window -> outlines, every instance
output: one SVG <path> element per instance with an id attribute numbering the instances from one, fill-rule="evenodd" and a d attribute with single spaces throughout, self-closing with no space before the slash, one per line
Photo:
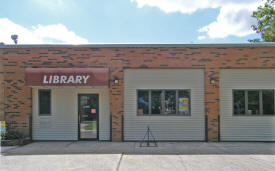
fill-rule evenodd
<path id="1" fill-rule="evenodd" d="M 248 110 L 247 112 L 249 115 L 254 114 L 258 114 L 260 113 L 259 108 L 259 91 L 250 91 L 246 92 L 248 93 Z"/>
<path id="2" fill-rule="evenodd" d="M 161 99 L 162 91 L 156 90 L 158 91 L 151 91 L 151 114 L 160 114 L 162 111 Z"/>
<path id="3" fill-rule="evenodd" d="M 40 89 L 38 93 L 39 93 L 39 114 L 42 115 L 50 115 L 51 113 L 51 90 L 46 90 L 42 89 L 44 90 Z"/>
<path id="4" fill-rule="evenodd" d="M 165 91 L 165 113 L 168 114 L 176 114 L 176 91 L 174 90 L 167 90 L 169 91 Z"/>
<path id="5" fill-rule="evenodd" d="M 234 98 L 234 114 L 245 114 L 245 91 L 235 91 L 233 92 Z"/>
<path id="6" fill-rule="evenodd" d="M 263 90 L 262 93 L 263 110 L 263 113 L 267 115 L 271 115 L 274 114 L 274 90 Z"/>
<path id="7" fill-rule="evenodd" d="M 190 90 L 138 90 L 137 95 L 138 95 L 137 100 L 137 107 L 138 105 L 137 114 L 140 115 L 183 115 L 190 116 L 191 112 L 190 107 Z"/>
<path id="8" fill-rule="evenodd" d="M 138 114 L 140 115 L 145 114 L 149 114 L 149 96 L 148 91 L 139 91 L 138 94 Z"/>
<path id="9" fill-rule="evenodd" d="M 274 101 L 274 90 L 233 90 L 233 107 L 234 115 L 273 115 L 275 114 L 274 109 L 275 104 Z"/>

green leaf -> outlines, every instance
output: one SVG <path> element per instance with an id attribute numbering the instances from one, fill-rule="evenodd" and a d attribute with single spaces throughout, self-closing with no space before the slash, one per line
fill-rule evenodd
<path id="1" fill-rule="evenodd" d="M 260 39 L 256 39 L 248 40 L 250 42 L 257 42 L 262 41 L 267 42 L 275 42 L 275 8 L 274 10 L 275 4 L 275 0 L 266 0 L 264 6 L 259 6 L 256 11 L 253 11 L 252 16 L 254 18 L 257 20 L 257 24 L 251 25 L 252 29 L 261 35 L 261 40 Z"/>

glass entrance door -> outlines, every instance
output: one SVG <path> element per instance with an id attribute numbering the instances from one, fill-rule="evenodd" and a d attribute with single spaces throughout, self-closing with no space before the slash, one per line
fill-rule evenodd
<path id="1" fill-rule="evenodd" d="M 79 94 L 78 97 L 78 105 L 79 125 L 79 139 L 98 139 L 98 131 L 99 125 L 98 127 L 99 113 L 99 101 L 98 94 Z"/>

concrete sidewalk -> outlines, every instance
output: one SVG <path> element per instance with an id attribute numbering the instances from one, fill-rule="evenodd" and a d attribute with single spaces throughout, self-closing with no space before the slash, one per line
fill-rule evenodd
<path id="1" fill-rule="evenodd" d="M 1 157 L 1 170 L 78 170 L 112 170 L 116 171 L 149 170 L 147 171 L 162 170 L 221 170 L 275 170 L 275 143 L 232 143 L 228 142 L 218 143 L 192 142 L 186 142 L 180 143 L 168 142 L 158 143 L 158 147 L 139 147 L 139 143 L 131 142 L 125 142 L 121 143 L 113 142 L 100 142 L 78 141 L 76 142 L 35 142 L 28 145 L 7 150 Z"/>
<path id="2" fill-rule="evenodd" d="M 0 155 L 4 154 L 8 151 L 12 149 L 18 148 L 18 146 L 0 146 Z"/>
<path id="3" fill-rule="evenodd" d="M 8 149 L 3 155 L 28 155 L 51 154 L 122 154 L 120 153 L 129 154 L 177 154 L 175 155 L 184 154 L 194 155 L 205 154 L 218 154 L 239 155 L 264 154 L 268 154 L 272 155 L 275 154 L 275 143 L 266 143 L 256 142 L 252 143 L 238 142 L 224 142 L 220 143 L 200 142 L 161 142 L 157 143 L 159 147 L 140 147 L 139 142 L 109 142 L 87 141 L 75 141 L 55 142 L 52 141 L 48 142 L 36 142 L 20 147 Z"/>

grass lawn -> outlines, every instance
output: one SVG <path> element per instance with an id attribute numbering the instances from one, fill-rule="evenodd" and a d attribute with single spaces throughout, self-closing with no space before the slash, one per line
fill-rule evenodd
<path id="1" fill-rule="evenodd" d="M 96 122 L 89 124 L 84 127 L 85 130 L 94 130 L 98 127 L 97 126 Z"/>

